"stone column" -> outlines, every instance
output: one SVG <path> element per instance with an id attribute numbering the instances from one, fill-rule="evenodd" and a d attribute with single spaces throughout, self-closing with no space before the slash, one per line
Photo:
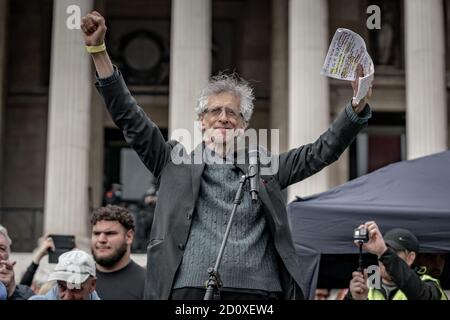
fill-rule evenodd
<path id="1" fill-rule="evenodd" d="M 90 131 L 89 174 L 89 209 L 99 208 L 102 204 L 103 196 L 103 180 L 104 170 L 103 166 L 104 156 L 104 133 L 105 129 L 104 124 L 104 106 L 100 96 L 97 92 L 93 92 L 91 102 L 91 114 L 90 112 L 91 120 Z M 97 90 L 93 88 L 92 90 Z"/>
<path id="2" fill-rule="evenodd" d="M 407 158 L 411 159 L 446 150 L 447 146 L 447 116 L 446 93 L 444 17 L 444 8 L 442 0 L 430 0 L 426 1 L 416 0 L 409 0 L 405 2 L 406 62 L 406 100 L 407 104 L 406 119 L 407 147 Z"/>
<path id="3" fill-rule="evenodd" d="M 172 22 L 170 80 L 169 138 L 174 130 L 183 129 L 188 131 L 194 137 L 194 123 L 197 119 L 194 110 L 196 104 L 196 100 L 202 88 L 208 81 L 211 71 L 211 24 L 212 17 L 211 0 L 172 0 Z M 194 147 L 192 140 L 188 143 L 182 142 L 190 152 Z"/>
<path id="4" fill-rule="evenodd" d="M 8 10 L 8 0 L 0 0 L 0 186 L 4 185 L 3 184 L 3 145 L 4 117 L 6 105 L 6 93 L 4 89 L 6 88 L 5 82 L 6 78 L 6 65 L 5 61 L 6 49 L 6 38 Z M 3 196 L 2 192 L 0 192 L 0 208 L 2 205 L 2 200 Z"/>
<path id="5" fill-rule="evenodd" d="M 329 114 L 329 86 L 327 78 L 319 74 L 329 45 L 328 26 L 328 13 L 327 0 L 291 0 L 289 10 L 289 144 L 289 148 L 298 147 L 305 144 L 313 142 L 326 130 L 330 123 Z M 305 180 L 290 187 L 289 194 L 289 200 L 293 200 L 296 195 L 302 197 L 327 190 L 329 184 L 328 169 L 324 169 L 319 173 Z"/>
<path id="6" fill-rule="evenodd" d="M 88 183 L 89 161 L 90 114 L 91 92 L 93 83 L 90 57 L 85 51 L 81 30 L 69 30 L 66 26 L 66 21 L 69 16 L 66 12 L 67 7 L 74 4 L 80 6 L 82 14 L 92 10 L 93 0 L 59 0 L 54 2 L 53 17 L 53 26 L 49 99 L 49 111 L 47 141 L 47 158 L 44 230 L 53 233 L 73 234 L 82 239 L 88 235 Z"/>
<path id="7" fill-rule="evenodd" d="M 90 117 L 91 117 L 90 134 L 89 171 L 89 209 L 94 209 L 100 207 L 102 204 L 103 197 L 104 161 L 104 136 L 105 128 L 104 123 L 105 107 L 101 97 L 94 86 L 91 86 L 92 89 Z M 107 0 L 95 0 L 95 9 L 103 15 L 107 17 Z M 95 77 L 92 73 L 92 81 L 95 81 Z"/>
<path id="8" fill-rule="evenodd" d="M 288 0 L 272 0 L 272 26 L 271 65 L 271 107 L 270 111 L 271 115 L 271 129 L 279 129 L 279 152 L 287 151 L 288 145 Z"/>

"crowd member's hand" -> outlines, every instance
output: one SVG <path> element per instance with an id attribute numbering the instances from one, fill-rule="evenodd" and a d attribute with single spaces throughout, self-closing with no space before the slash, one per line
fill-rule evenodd
<path id="1" fill-rule="evenodd" d="M 0 281 L 4 284 L 6 288 L 8 293 L 8 297 L 10 297 L 14 292 L 16 288 L 14 269 L 13 269 L 16 262 L 14 261 L 1 260 L 0 263 Z"/>
<path id="2" fill-rule="evenodd" d="M 356 300 L 367 300 L 368 294 L 368 289 L 366 280 L 367 276 L 362 274 L 361 272 L 356 271 L 352 273 L 352 279 L 350 283 L 350 287 L 349 289 L 353 299 Z"/>
<path id="3" fill-rule="evenodd" d="M 387 249 L 384 239 L 377 225 L 374 221 L 370 221 L 361 225 L 357 228 L 366 228 L 369 235 L 369 241 L 363 244 L 363 249 L 379 257 L 384 253 Z M 359 245 L 356 241 L 355 244 Z"/>
<path id="4" fill-rule="evenodd" d="M 356 103 L 352 98 L 352 106 L 354 110 L 356 113 L 360 113 L 364 108 L 369 101 L 372 95 L 372 88 L 371 86 L 366 96 L 358 103 Z M 359 79 L 360 77 L 364 77 L 364 72 L 363 68 L 361 64 L 359 64 L 357 68 L 357 76 L 356 78 L 353 82 L 352 80 L 353 96 L 355 97 L 358 91 L 359 83 Z"/>
<path id="5" fill-rule="evenodd" d="M 49 250 L 51 251 L 55 251 L 55 247 L 54 244 L 53 239 L 46 234 L 47 235 L 44 235 L 42 243 L 40 245 L 37 250 L 32 259 L 33 263 L 38 264 L 43 257 L 48 254 Z"/>
<path id="6" fill-rule="evenodd" d="M 104 18 L 101 14 L 96 11 L 93 11 L 82 18 L 81 30 L 83 31 L 84 35 L 85 45 L 90 46 L 96 46 L 100 45 L 104 42 L 105 36 L 107 29 Z"/>

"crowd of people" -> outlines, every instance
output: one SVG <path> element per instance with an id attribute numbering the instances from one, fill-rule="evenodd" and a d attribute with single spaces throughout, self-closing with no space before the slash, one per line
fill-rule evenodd
<path id="1" fill-rule="evenodd" d="M 49 252 L 55 249 L 54 244 L 51 237 L 46 236 L 36 251 L 29 266 L 18 285 L 15 281 L 14 262 L 9 259 L 12 242 L 5 227 L 0 227 L 0 281 L 7 289 L 7 299 L 14 300 L 34 299 L 63 300 L 79 299 L 134 300 L 143 300 L 145 278 L 145 269 L 132 260 L 130 256 L 135 230 L 135 221 L 133 215 L 125 208 L 114 205 L 108 205 L 94 210 L 91 217 L 91 254 L 76 248 L 59 256 L 58 262 L 52 273 L 48 277 L 48 282 L 38 287 L 31 288 L 36 271 L 38 269 L 40 260 Z"/>
<path id="2" fill-rule="evenodd" d="M 30 265 L 22 276 L 20 283 L 16 285 L 14 268 L 15 262 L 9 259 L 12 242 L 6 229 L 0 224 L 0 300 L 140 300 L 144 299 L 145 270 L 130 258 L 135 227 L 133 215 L 125 208 L 114 205 L 107 205 L 94 211 L 91 218 L 92 233 L 91 240 L 91 254 L 76 248 L 66 252 L 59 256 L 58 262 L 44 284 L 36 286 L 33 279 L 41 259 L 56 248 L 52 238 L 46 235 L 34 254 Z M 374 220 L 358 227 L 366 228 L 369 233 L 368 241 L 362 245 L 366 251 L 378 256 L 380 275 L 380 286 L 369 285 L 366 271 L 354 271 L 348 289 L 330 290 L 317 288 L 315 300 L 448 300 L 447 296 L 441 287 L 438 277 L 442 271 L 445 260 L 441 260 L 436 266 L 440 272 L 433 274 L 433 270 L 416 263 L 420 245 L 416 236 L 407 229 L 397 228 L 389 230 L 383 236 Z"/>

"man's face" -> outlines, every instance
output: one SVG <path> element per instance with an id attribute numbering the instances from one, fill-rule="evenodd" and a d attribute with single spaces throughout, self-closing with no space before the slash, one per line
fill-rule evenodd
<path id="1" fill-rule="evenodd" d="M 208 100 L 208 106 L 205 112 L 200 117 L 201 124 L 204 135 L 204 140 L 207 142 L 222 143 L 224 144 L 230 142 L 237 133 L 239 128 L 242 132 L 245 127 L 245 123 L 240 110 L 240 99 L 230 92 L 222 92 L 218 94 L 210 96 Z"/>
<path id="2" fill-rule="evenodd" d="M 121 260 L 124 255 L 128 252 L 132 242 L 134 233 L 133 230 L 126 230 L 118 221 L 99 221 L 93 226 L 91 240 L 91 248 L 95 261 L 100 265 L 106 268 L 112 268 L 115 264 Z"/>
<path id="3" fill-rule="evenodd" d="M 89 298 L 89 294 L 95 290 L 96 284 L 96 279 L 90 276 L 85 282 L 81 284 L 79 288 L 72 288 L 64 281 L 57 281 L 59 300 L 86 300 Z"/>
<path id="4" fill-rule="evenodd" d="M 0 260 L 8 260 L 9 258 L 9 246 L 5 236 L 1 233 L 0 234 Z"/>

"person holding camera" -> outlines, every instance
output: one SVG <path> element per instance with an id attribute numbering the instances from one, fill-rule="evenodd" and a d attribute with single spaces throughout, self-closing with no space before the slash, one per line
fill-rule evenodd
<path id="1" fill-rule="evenodd" d="M 366 229 L 368 236 L 367 242 L 362 243 L 362 248 L 378 257 L 380 274 L 381 278 L 380 287 L 369 287 L 367 284 L 367 274 L 357 271 L 353 272 L 348 294 L 345 299 L 358 300 L 447 300 L 447 297 L 442 289 L 438 280 L 426 274 L 421 270 L 417 270 L 412 268 L 414 262 L 419 251 L 419 243 L 417 238 L 410 230 L 398 228 L 389 230 L 383 237 L 377 225 L 373 220 L 360 225 L 358 229 Z"/>

